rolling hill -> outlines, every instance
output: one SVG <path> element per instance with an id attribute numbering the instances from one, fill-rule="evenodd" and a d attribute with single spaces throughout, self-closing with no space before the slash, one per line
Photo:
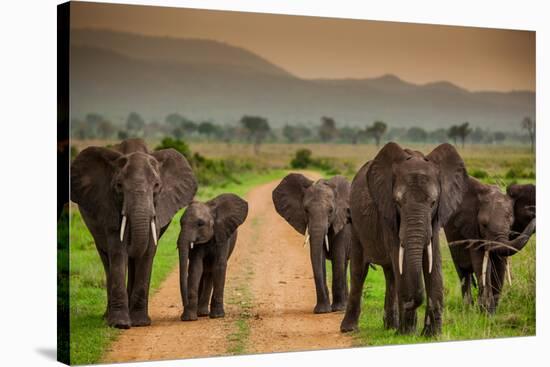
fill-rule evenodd
<path id="1" fill-rule="evenodd" d="M 333 116 L 340 125 L 364 125 L 381 118 L 392 126 L 403 127 L 415 125 L 430 129 L 468 121 L 473 125 L 496 130 L 517 130 L 523 116 L 535 117 L 535 93 L 527 91 L 495 92 L 471 92 L 446 81 L 418 85 L 406 82 L 391 74 L 369 79 L 324 79 L 308 80 L 299 78 L 253 53 L 241 48 L 210 40 L 164 38 L 101 30 L 78 29 L 71 32 L 71 111 L 74 117 L 80 117 L 89 112 L 97 112 L 121 122 L 131 111 L 139 112 L 149 120 L 163 121 L 165 116 L 172 112 L 179 112 L 193 119 L 211 119 L 221 123 L 233 123 L 245 114 L 258 114 L 268 118 L 272 126 L 280 126 L 288 122 L 317 123 L 322 115 Z"/>

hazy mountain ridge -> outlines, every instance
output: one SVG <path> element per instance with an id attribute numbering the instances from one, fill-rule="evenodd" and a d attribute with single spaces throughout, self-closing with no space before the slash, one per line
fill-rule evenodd
<path id="1" fill-rule="evenodd" d="M 212 119 L 220 123 L 235 122 L 244 114 L 259 114 L 268 118 L 272 126 L 280 126 L 286 123 L 317 123 L 322 115 L 333 116 L 340 125 L 364 125 L 381 118 L 391 126 L 422 126 L 429 129 L 447 126 L 469 120 L 472 125 L 502 130 L 517 130 L 523 116 L 535 117 L 535 93 L 527 91 L 495 92 L 489 91 L 471 92 L 446 81 L 434 82 L 421 85 L 406 82 L 391 74 L 371 79 L 343 79 L 339 80 L 321 79 L 307 80 L 298 78 L 264 59 L 244 49 L 215 41 L 150 37 L 110 31 L 73 30 L 71 34 L 71 83 L 73 116 L 79 117 L 89 112 L 97 112 L 115 119 L 122 119 L 131 111 L 139 112 L 146 118 L 162 121 L 168 113 L 179 112 L 193 119 Z"/>

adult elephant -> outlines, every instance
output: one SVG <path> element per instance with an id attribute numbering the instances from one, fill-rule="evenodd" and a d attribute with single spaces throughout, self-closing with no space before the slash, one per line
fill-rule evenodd
<path id="1" fill-rule="evenodd" d="M 111 148 L 95 147 L 86 148 L 76 157 L 71 166 L 71 199 L 79 205 L 81 214 L 94 239 L 106 273 L 107 295 L 107 306 L 106 317 L 109 326 L 120 328 L 150 325 L 151 321 L 148 315 L 148 296 L 153 259 L 158 239 L 165 231 L 175 213 L 191 201 L 197 189 L 197 183 L 190 166 L 183 155 L 172 149 L 167 149 L 150 152 L 143 141 L 138 139 L 126 140 Z M 126 275 L 128 271 L 128 279 L 126 287 Z"/>
<path id="2" fill-rule="evenodd" d="M 277 212 L 297 231 L 306 236 L 306 244 L 310 243 L 310 253 L 315 283 L 317 300 L 314 309 L 314 313 L 324 313 L 341 310 L 345 308 L 348 291 L 346 275 L 350 249 L 349 199 L 350 184 L 343 176 L 335 176 L 328 180 L 322 179 L 315 182 L 300 174 L 292 173 L 285 177 L 272 193 L 272 198 Z M 331 259 L 333 276 L 332 287 L 333 302 L 331 306 L 326 279 L 325 259 Z"/>
<path id="3" fill-rule="evenodd" d="M 398 144 L 391 142 L 384 146 L 372 161 L 366 163 L 357 173 L 352 183 L 350 201 L 352 228 L 351 257 L 351 289 L 345 316 L 341 324 L 341 332 L 357 330 L 363 284 L 371 263 L 381 265 L 385 274 L 386 288 L 384 311 L 384 327 L 397 328 L 400 333 L 413 333 L 416 329 L 416 310 L 423 302 L 423 276 L 428 300 L 422 335 L 431 336 L 441 333 L 443 304 L 443 285 L 439 239 L 439 231 L 460 204 L 467 176 L 463 161 L 454 147 L 448 144 L 439 145 L 428 155 L 402 148 Z"/>
<path id="4" fill-rule="evenodd" d="M 514 185 L 508 188 L 508 194 L 503 193 L 498 186 L 485 184 L 470 176 L 467 181 L 467 187 L 462 204 L 448 222 L 444 228 L 455 267 L 461 282 L 463 300 L 467 304 L 473 304 L 471 289 L 475 274 L 479 288 L 478 303 L 482 309 L 490 313 L 494 313 L 498 305 L 506 274 L 511 282 L 509 270 L 509 257 L 515 254 L 525 247 L 530 237 L 535 232 L 535 223 L 534 196 L 529 195 L 534 191 L 534 186 Z"/>

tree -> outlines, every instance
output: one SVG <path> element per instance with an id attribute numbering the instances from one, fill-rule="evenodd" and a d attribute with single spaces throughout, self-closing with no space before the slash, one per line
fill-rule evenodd
<path id="1" fill-rule="evenodd" d="M 300 141 L 307 137 L 311 135 L 311 131 L 306 127 L 302 126 L 297 126 L 286 124 L 283 128 L 282 134 L 286 138 L 288 142 L 293 143 Z"/>
<path id="2" fill-rule="evenodd" d="M 216 131 L 216 127 L 212 122 L 208 121 L 202 121 L 198 126 L 197 130 L 199 134 L 204 135 L 208 138 L 210 138 Z"/>
<path id="3" fill-rule="evenodd" d="M 453 140 L 455 146 L 456 144 L 457 146 L 457 139 L 459 135 L 458 128 L 458 126 L 456 125 L 452 125 L 449 130 L 448 133 L 448 137 Z"/>
<path id="4" fill-rule="evenodd" d="M 129 135 L 136 136 L 140 135 L 145 125 L 145 121 L 144 120 L 139 114 L 135 112 L 131 112 L 128 117 L 126 123 L 127 128 Z"/>
<path id="5" fill-rule="evenodd" d="M 346 126 L 339 129 L 339 136 L 341 140 L 345 142 L 349 142 L 354 145 L 358 143 L 360 137 L 360 133 L 358 129 L 358 128 Z"/>
<path id="6" fill-rule="evenodd" d="M 526 117 L 522 120 L 521 125 L 521 127 L 528 132 L 531 146 L 531 152 L 534 153 L 534 151 L 536 140 L 536 121 L 528 117 Z"/>
<path id="7" fill-rule="evenodd" d="M 469 122 L 464 122 L 463 124 L 451 126 L 448 133 L 449 138 L 453 139 L 455 146 L 458 138 L 460 138 L 462 145 L 463 149 L 464 147 L 465 141 L 467 136 L 472 132 L 472 130 L 469 126 Z"/>
<path id="8" fill-rule="evenodd" d="M 381 146 L 380 145 L 380 141 L 383 135 L 386 133 L 387 129 L 387 124 L 382 121 L 375 121 L 372 126 L 368 126 L 366 129 L 366 132 L 368 136 L 372 136 L 375 140 L 377 147 Z"/>
<path id="9" fill-rule="evenodd" d="M 504 132 L 496 131 L 493 136 L 494 140 L 497 144 L 500 143 L 506 139 L 506 134 Z"/>
<path id="10" fill-rule="evenodd" d="M 323 116 L 321 119 L 321 125 L 319 129 L 319 135 L 321 140 L 326 143 L 327 142 L 334 140 L 338 134 L 338 133 L 334 119 L 329 117 Z"/>
<path id="11" fill-rule="evenodd" d="M 426 142 L 427 136 L 428 138 L 428 134 L 423 128 L 417 127 L 411 127 L 407 132 L 407 139 L 412 142 Z"/>
<path id="12" fill-rule="evenodd" d="M 439 128 L 430 132 L 428 135 L 429 140 L 436 143 L 443 143 L 447 141 L 448 141 L 448 137 L 447 130 L 443 128 Z"/>
<path id="13" fill-rule="evenodd" d="M 254 141 L 254 150 L 256 154 L 259 154 L 260 145 L 265 139 L 268 135 L 271 130 L 267 119 L 259 116 L 250 116 L 246 115 L 241 118 L 240 122 L 246 132 L 247 136 L 247 140 Z"/>
<path id="14" fill-rule="evenodd" d="M 464 124 L 459 125 L 458 129 L 458 133 L 462 143 L 462 148 L 464 148 L 465 140 L 468 135 L 473 131 L 471 130 L 473 129 L 469 128 L 469 123 L 467 122 L 462 123 Z"/>

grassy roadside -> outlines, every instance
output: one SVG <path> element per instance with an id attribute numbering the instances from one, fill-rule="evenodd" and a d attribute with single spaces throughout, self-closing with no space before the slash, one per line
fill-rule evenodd
<path id="1" fill-rule="evenodd" d="M 102 317 L 106 304 L 105 278 L 104 271 L 91 235 L 83 222 L 75 205 L 71 211 L 70 236 L 70 342 L 71 364 L 88 364 L 98 362 L 106 348 L 119 335 L 119 330 L 107 327 Z M 177 253 L 174 249 L 179 231 L 179 219 L 183 211 L 179 211 L 174 218 L 171 224 L 159 242 L 157 253 L 155 257 L 151 283 L 151 296 L 177 264 Z M 271 170 L 260 174 L 246 173 L 239 176 L 241 184 L 232 182 L 220 187 L 201 187 L 197 195 L 199 200 L 207 200 L 222 193 L 230 192 L 243 196 L 255 186 L 283 177 L 286 171 L 282 170 Z"/>
<path id="2" fill-rule="evenodd" d="M 445 293 L 445 308 L 443 318 L 443 334 L 436 338 L 426 338 L 419 335 L 423 325 L 425 305 L 418 310 L 418 335 L 402 336 L 391 330 L 385 330 L 382 323 L 385 288 L 384 275 L 382 269 L 370 270 L 364 286 L 363 293 L 362 311 L 359 323 L 360 331 L 353 334 L 356 345 L 361 346 L 421 343 L 439 341 L 449 341 L 535 335 L 536 329 L 536 296 L 535 267 L 536 239 L 532 238 L 526 248 L 516 255 L 510 258 L 511 264 L 511 272 L 513 280 L 512 287 L 506 282 L 496 315 L 488 316 L 482 313 L 475 307 L 463 306 L 459 279 L 456 273 L 444 235 L 442 234 L 441 243 L 443 262 Z M 477 290 L 474 288 L 474 300 L 477 296 Z"/>

